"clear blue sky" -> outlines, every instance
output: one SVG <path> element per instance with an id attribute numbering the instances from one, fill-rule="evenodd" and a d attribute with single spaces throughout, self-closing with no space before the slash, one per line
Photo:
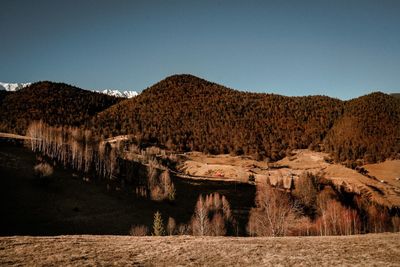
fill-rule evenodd
<path id="1" fill-rule="evenodd" d="M 189 73 L 240 90 L 277 93 L 285 95 L 299 95 L 322 94 L 347 99 L 378 90 L 385 92 L 400 92 L 400 1 L 395 0 L 357 1 L 346 0 L 314 1 L 222 1 L 214 0 L 150 1 L 124 1 L 54 0 L 50 1 L 30 0 L 0 0 L 0 82 L 26 82 L 42 80 L 49 80 L 69 83 L 84 88 L 105 88 L 141 90 L 170 75 L 180 73 Z"/>

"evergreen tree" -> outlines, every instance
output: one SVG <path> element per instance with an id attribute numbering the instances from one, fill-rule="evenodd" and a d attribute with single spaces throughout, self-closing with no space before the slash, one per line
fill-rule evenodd
<path id="1" fill-rule="evenodd" d="M 158 210 L 154 215 L 153 230 L 153 235 L 156 236 L 163 236 L 165 232 L 164 229 L 163 221 L 162 220 L 161 214 Z"/>

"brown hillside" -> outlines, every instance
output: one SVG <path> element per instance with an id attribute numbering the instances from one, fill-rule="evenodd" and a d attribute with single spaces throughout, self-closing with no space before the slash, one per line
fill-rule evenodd
<path id="1" fill-rule="evenodd" d="M 82 125 L 89 121 L 92 116 L 98 112 L 103 110 L 118 102 L 120 99 L 110 96 L 85 90 L 62 83 L 44 82 L 39 82 L 15 92 L 0 95 L 0 131 L 24 134 L 25 131 L 30 122 L 36 120 L 42 120 L 52 125 Z"/>
<path id="2" fill-rule="evenodd" d="M 218 154 L 223 153 L 248 154 L 257 155 L 260 159 L 264 156 L 276 160 L 284 156 L 289 149 L 314 147 L 321 142 L 337 118 L 341 115 L 343 102 L 339 100 L 323 96 L 295 97 L 288 97 L 277 95 L 241 92 L 189 75 L 175 75 L 165 79 L 145 90 L 136 98 L 123 101 L 101 113 L 96 117 L 94 125 L 101 133 L 107 136 L 113 136 L 123 134 L 133 134 L 140 135 L 143 141 L 149 141 L 182 151 L 194 150 Z"/>
<path id="3" fill-rule="evenodd" d="M 395 158 L 400 156 L 400 99 L 381 93 L 372 93 L 346 102 L 343 116 L 337 121 L 325 139 L 325 147 L 327 151 L 332 152 L 338 161 L 350 160 L 354 160 L 362 158 L 367 162 L 372 162 L 384 160 L 386 158 Z"/>

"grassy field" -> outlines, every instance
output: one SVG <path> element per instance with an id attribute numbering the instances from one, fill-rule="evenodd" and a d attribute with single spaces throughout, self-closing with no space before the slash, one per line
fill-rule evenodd
<path id="1" fill-rule="evenodd" d="M 130 266 L 134 265 L 147 266 L 169 266 L 186 265 L 197 266 L 201 265 L 216 266 L 255 266 L 268 265 L 291 266 L 400 266 L 400 233 L 392 234 L 372 234 L 356 236 L 260 238 L 208 237 L 203 238 L 185 236 L 163 237 L 96 236 L 67 236 L 45 237 L 0 237 L 0 266 L 15 266 L 19 265 L 32 266 L 48 265 L 65 266 L 108 266 L 112 265 L 121 266 Z"/>
<path id="2" fill-rule="evenodd" d="M 381 180 L 383 180 L 388 183 L 398 187 L 400 188 L 400 160 L 387 160 L 387 161 L 380 163 L 373 164 L 369 164 L 364 166 L 365 169 L 368 170 L 369 174 L 374 176 Z"/>

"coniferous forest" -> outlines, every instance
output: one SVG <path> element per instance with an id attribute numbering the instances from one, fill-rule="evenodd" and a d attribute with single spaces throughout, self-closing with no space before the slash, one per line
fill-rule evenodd
<path id="1" fill-rule="evenodd" d="M 289 97 L 271 94 L 252 93 L 233 90 L 191 75 L 173 75 L 146 89 L 137 97 L 125 100 L 84 90 L 61 83 L 39 82 L 19 91 L 0 95 L 0 131 L 24 134 L 30 122 L 40 120 L 54 126 L 75 126 L 91 130 L 95 135 L 105 138 L 121 135 L 132 135 L 142 143 L 148 143 L 176 151 L 199 151 L 212 154 L 220 154 L 249 155 L 259 159 L 274 161 L 282 158 L 293 149 L 306 148 L 330 152 L 336 161 L 354 161 L 375 162 L 390 158 L 400 158 L 400 99 L 383 93 L 374 93 L 347 101 L 321 96 Z"/>

